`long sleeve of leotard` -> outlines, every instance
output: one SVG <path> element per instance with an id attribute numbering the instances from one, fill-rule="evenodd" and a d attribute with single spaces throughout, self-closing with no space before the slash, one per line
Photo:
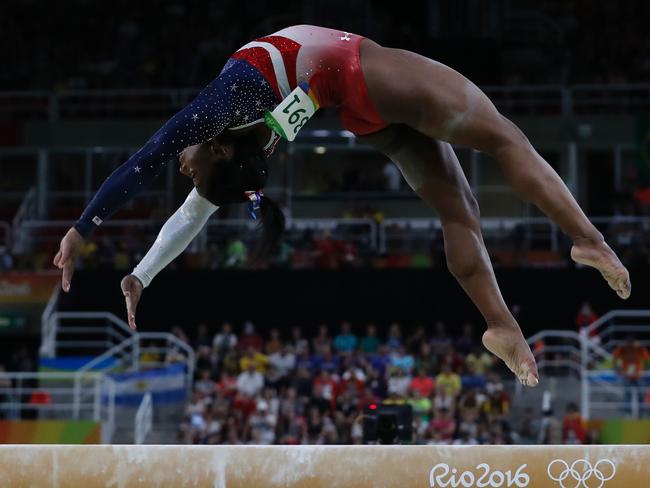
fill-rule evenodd
<path id="1" fill-rule="evenodd" d="M 161 229 L 153 245 L 131 273 L 142 282 L 144 288 L 148 286 L 156 275 L 187 248 L 190 243 L 202 229 L 209 218 L 218 208 L 206 199 L 200 196 L 195 188 L 190 193 L 183 204 L 166 222 Z"/>
<path id="2" fill-rule="evenodd" d="M 95 226 L 98 226 L 126 203 L 151 184 L 154 179 L 171 159 L 175 158 L 183 149 L 191 145 L 207 141 L 228 127 L 246 125 L 261 118 L 265 110 L 277 104 L 277 99 L 260 73 L 245 61 L 231 60 L 226 65 L 220 75 L 207 85 L 191 103 L 171 118 L 150 138 L 148 142 L 107 178 L 86 208 L 75 226 L 82 236 L 87 236 Z"/>

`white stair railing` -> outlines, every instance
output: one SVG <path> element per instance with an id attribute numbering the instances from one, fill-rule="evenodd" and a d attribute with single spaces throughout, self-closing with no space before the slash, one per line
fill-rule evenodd
<path id="1" fill-rule="evenodd" d="M 115 424 L 115 384 L 111 378 L 101 373 L 86 372 L 87 384 L 77 390 L 77 374 L 72 372 L 1 372 L 0 379 L 9 386 L 0 387 L 0 396 L 4 401 L 0 402 L 0 410 L 5 418 L 20 418 L 23 411 L 36 411 L 39 418 L 58 419 L 74 419 L 91 420 L 102 423 L 102 443 L 111 443 Z M 33 403 L 30 397 L 36 393 L 40 395 L 40 402 Z"/>
<path id="2" fill-rule="evenodd" d="M 631 409 L 631 414 L 637 416 L 640 410 L 638 393 L 650 391 L 650 388 L 640 387 L 635 390 L 628 387 L 627 395 L 632 398 L 625 398 L 626 392 L 620 381 L 604 381 L 603 375 L 616 375 L 612 362 L 612 350 L 623 341 L 615 336 L 634 334 L 646 334 L 646 339 L 638 342 L 650 344 L 650 310 L 611 310 L 593 323 L 577 332 L 566 330 L 543 330 L 526 339 L 533 348 L 538 341 L 542 341 L 544 345 L 536 355 L 539 369 L 550 368 L 562 368 L 580 374 L 580 395 L 581 413 L 584 419 L 589 419 L 594 408 L 607 409 L 617 411 L 623 408 Z M 596 400 L 594 394 L 607 395 L 615 400 Z M 559 355 L 560 359 L 548 359 L 547 355 Z M 635 320 L 639 322 L 635 324 L 629 323 Z M 621 323 L 622 318 L 625 322 Z"/>
<path id="3" fill-rule="evenodd" d="M 143 444 L 148 434 L 152 429 L 153 415 L 153 405 L 151 393 L 147 392 L 144 396 L 136 412 L 134 423 L 134 444 Z"/>
<path id="4" fill-rule="evenodd" d="M 53 294 L 42 316 L 42 333 L 41 356 L 53 358 L 57 356 L 57 348 L 63 348 L 74 350 L 84 351 L 90 348 L 109 349 L 129 338 L 133 333 L 128 324 L 110 312 L 62 312 L 54 311 L 55 296 L 58 292 L 58 287 Z M 64 320 L 66 324 L 82 321 L 85 325 L 79 326 L 63 325 Z M 59 338 L 63 334 L 81 337 L 79 339 Z"/>

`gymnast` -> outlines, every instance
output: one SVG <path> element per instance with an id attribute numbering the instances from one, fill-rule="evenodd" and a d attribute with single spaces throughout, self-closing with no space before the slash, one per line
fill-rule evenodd
<path id="1" fill-rule="evenodd" d="M 632 291 L 628 272 L 588 219 L 552 167 L 539 155 L 516 125 L 499 113 L 486 95 L 463 75 L 442 64 L 409 51 L 383 47 L 369 39 L 351 33 L 302 24 L 288 28 L 246 44 L 231 56 L 220 74 L 201 91 L 196 99 L 166 122 L 147 143 L 108 177 L 74 226 L 64 235 L 53 264 L 62 270 L 62 288 L 68 292 L 75 262 L 90 231 L 151 183 L 163 167 L 178 156 L 181 173 L 193 180 L 194 188 L 180 208 L 166 221 L 150 251 L 121 284 L 126 303 L 129 326 L 135 329 L 135 309 L 143 291 L 157 273 L 182 252 L 221 205 L 248 202 L 252 216 L 260 216 L 263 244 L 270 250 L 280 237 L 285 221 L 277 205 L 261 193 L 268 176 L 267 161 L 281 135 L 298 130 L 318 107 L 335 107 L 343 127 L 390 158 L 397 165 L 414 191 L 440 215 L 448 267 L 487 322 L 482 344 L 502 360 L 523 384 L 534 387 L 539 382 L 536 363 L 519 327 L 501 295 L 481 233 L 479 209 L 451 144 L 467 146 L 485 153 L 494 159 L 519 198 L 534 203 L 572 239 L 571 259 L 597 269 L 620 298 L 627 299 Z M 280 106 L 293 117 L 294 126 L 276 110 Z"/>

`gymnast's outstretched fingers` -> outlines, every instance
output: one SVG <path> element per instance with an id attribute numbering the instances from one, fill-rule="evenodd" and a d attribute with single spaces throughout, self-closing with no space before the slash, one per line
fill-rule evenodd
<path id="1" fill-rule="evenodd" d="M 81 253 L 85 243 L 84 239 L 73 226 L 61 240 L 59 250 L 55 256 L 53 262 L 54 266 L 62 270 L 62 288 L 65 292 L 69 292 L 71 282 L 74 271 L 74 266 L 75 260 Z"/>
<path id="2" fill-rule="evenodd" d="M 133 275 L 126 275 L 121 282 L 121 288 L 125 298 L 127 313 L 127 317 L 129 326 L 132 330 L 136 330 L 137 326 L 136 327 L 135 317 L 136 309 L 143 291 L 143 285 L 138 278 Z"/>

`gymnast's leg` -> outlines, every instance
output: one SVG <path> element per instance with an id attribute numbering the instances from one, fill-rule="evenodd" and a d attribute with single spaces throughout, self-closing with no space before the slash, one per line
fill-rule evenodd
<path id="1" fill-rule="evenodd" d="M 479 221 L 480 216 L 477 202 L 472 193 L 454 152 L 449 144 L 434 140 L 405 125 L 394 125 L 377 134 L 360 138 L 384 153 L 397 164 L 409 184 L 424 201 L 439 213 L 442 225 L 448 268 L 481 312 L 487 323 L 488 329 L 483 336 L 483 343 L 489 350 L 503 360 L 523 384 L 534 386 L 538 383 L 538 373 L 534 358 L 516 321 L 509 311 L 500 292 L 482 236 Z"/>
<path id="2" fill-rule="evenodd" d="M 407 124 L 431 138 L 471 147 L 486 153 L 498 162 L 508 182 L 521 199 L 532 202 L 548 215 L 573 240 L 572 257 L 575 261 L 597 268 L 621 298 L 629 298 L 631 286 L 628 272 L 604 240 L 602 235 L 589 221 L 559 176 L 537 152 L 516 125 L 500 114 L 489 99 L 481 90 L 459 73 L 444 65 L 407 51 L 384 48 L 370 41 L 362 43 L 362 64 L 370 96 L 382 116 L 390 122 Z"/>

